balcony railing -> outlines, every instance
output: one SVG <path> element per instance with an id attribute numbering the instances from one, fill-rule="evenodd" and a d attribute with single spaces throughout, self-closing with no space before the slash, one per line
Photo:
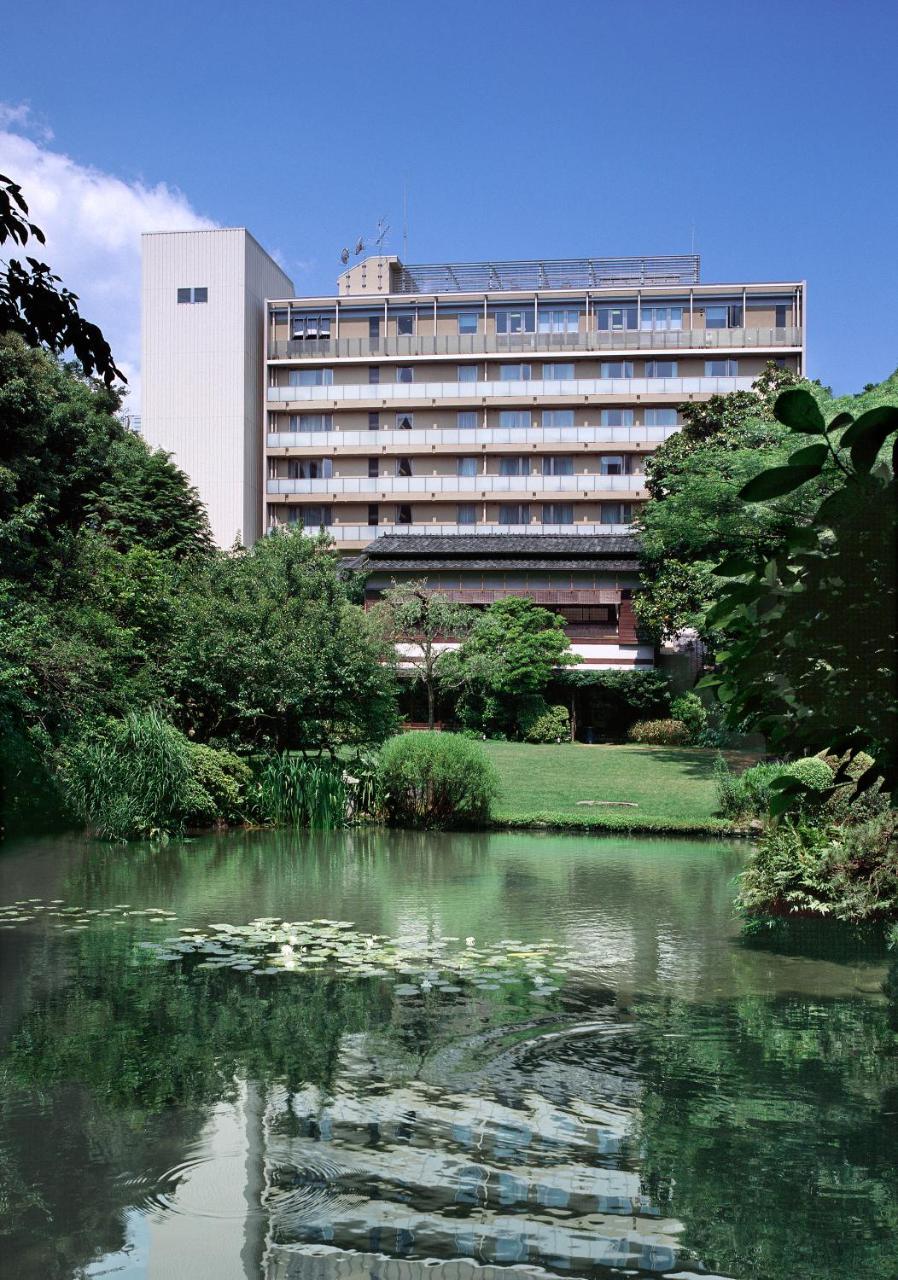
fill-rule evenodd
<path id="1" fill-rule="evenodd" d="M 407 430 L 386 429 L 363 431 L 338 430 L 327 432 L 272 432 L 265 437 L 268 449 L 301 448 L 329 452 L 370 454 L 384 447 L 397 448 L 411 454 L 420 449 L 461 447 L 479 451 L 483 446 L 518 445 L 543 449 L 559 445 L 636 444 L 659 444 L 681 429 L 678 425 L 656 427 L 652 426 L 608 427 L 594 426 L 552 428 L 536 425 L 530 428 L 411 429 Z"/>
<path id="2" fill-rule="evenodd" d="M 374 495 L 417 498 L 424 500 L 436 495 L 453 495 L 471 497 L 513 493 L 535 498 L 546 495 L 567 494 L 574 496 L 613 494 L 644 495 L 645 475 L 600 475 L 594 473 L 553 476 L 534 475 L 504 476 L 485 474 L 473 476 L 420 475 L 408 477 L 382 476 L 377 478 L 353 477 L 304 479 L 298 478 L 273 478 L 266 481 L 266 492 L 271 495 L 281 494 L 326 495 L 334 498 L 356 495 L 372 500 Z"/>
<path id="3" fill-rule="evenodd" d="M 628 524 L 599 524 L 579 522 L 569 525 L 548 525 L 537 523 L 522 525 L 500 525 L 496 523 L 483 523 L 475 525 L 452 523 L 434 523 L 394 524 L 383 522 L 378 525 L 330 524 L 324 531 L 337 542 L 367 543 L 382 535 L 397 536 L 444 536 L 461 535 L 466 536 L 515 534 L 615 535 L 620 536 L 632 533 L 632 526 Z M 293 522 L 274 519 L 269 522 L 269 528 L 276 528 Z M 311 535 L 318 535 L 318 526 L 306 530 Z"/>
<path id="4" fill-rule="evenodd" d="M 718 377 L 689 377 L 625 379 L 521 380 L 478 382 L 427 382 L 302 386 L 274 386 L 266 389 L 269 404 L 298 403 L 360 405 L 367 402 L 379 406 L 390 404 L 399 409 L 416 405 L 431 407 L 444 400 L 473 405 L 488 399 L 497 399 L 529 405 L 538 400 L 556 402 L 568 398 L 581 400 L 588 397 L 687 396 L 691 394 L 723 394 L 751 388 L 753 378 L 748 376 Z"/>
<path id="5" fill-rule="evenodd" d="M 777 328 L 684 329 L 680 330 L 595 330 L 567 333 L 526 332 L 509 334 L 441 334 L 394 335 L 377 338 L 355 337 L 269 341 L 269 360 L 384 360 L 423 357 L 473 356 L 510 354 L 553 355 L 569 352 L 656 352 L 662 350 L 765 350 L 801 349 L 803 332 L 797 327 Z"/>

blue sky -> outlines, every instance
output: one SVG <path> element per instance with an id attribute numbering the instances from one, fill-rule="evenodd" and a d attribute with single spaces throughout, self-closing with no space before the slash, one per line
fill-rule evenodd
<path id="1" fill-rule="evenodd" d="M 811 373 L 843 393 L 888 375 L 898 364 L 898 75 L 898 5 L 877 0 L 757 0 L 752 5 L 628 0 L 485 0 L 269 5 L 162 0 L 71 5 L 57 1 L 6 10 L 4 37 L 22 55 L 6 63 L 3 87 L 7 131 L 29 135 L 32 148 L 67 158 L 70 174 L 83 169 L 121 181 L 128 190 L 172 197 L 153 217 L 245 225 L 284 262 L 300 293 L 333 291 L 340 248 L 388 217 L 391 252 L 401 252 L 402 184 L 409 192 L 409 258 L 413 261 L 684 252 L 695 238 L 706 280 L 808 279 Z M 102 284 L 102 265 L 86 266 L 53 230 L 70 283 L 88 303 Z M 139 200 L 118 228 L 130 245 L 142 215 Z M 133 252 L 105 228 L 104 253 Z M 0 163 L 29 165 L 22 151 L 0 149 Z M 115 221 L 120 205 L 112 198 L 97 218 Z"/>

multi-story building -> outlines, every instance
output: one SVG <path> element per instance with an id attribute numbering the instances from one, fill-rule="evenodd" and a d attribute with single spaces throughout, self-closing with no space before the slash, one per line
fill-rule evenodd
<path id="1" fill-rule="evenodd" d="M 268 300 L 266 316 L 265 528 L 300 521 L 308 530 L 324 526 L 342 549 L 361 549 L 380 534 L 625 534 L 644 497 L 645 458 L 678 427 L 679 404 L 749 387 L 770 359 L 800 372 L 804 366 L 804 287 L 801 282 L 702 284 L 697 256 L 660 257 L 407 266 L 394 257 L 372 257 L 341 274 L 336 297 Z"/>

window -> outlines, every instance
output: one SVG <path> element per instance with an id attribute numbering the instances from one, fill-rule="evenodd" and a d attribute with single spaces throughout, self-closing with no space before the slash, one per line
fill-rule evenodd
<path id="1" fill-rule="evenodd" d="M 624 456 L 620 455 L 603 455 L 600 459 L 600 474 L 604 476 L 620 476 L 626 474 L 626 464 Z"/>
<path id="2" fill-rule="evenodd" d="M 572 504 L 548 503 L 542 505 L 542 523 L 550 525 L 573 525 L 573 508 Z"/>
<path id="3" fill-rule="evenodd" d="M 288 477 L 294 479 L 304 479 L 308 480 L 321 479 L 327 479 L 332 477 L 332 459 L 328 458 L 322 459 L 288 459 Z"/>
<path id="4" fill-rule="evenodd" d="M 369 504 L 367 511 L 367 525 L 377 527 L 379 523 L 379 505 L 375 503 L 376 504 Z"/>
<path id="5" fill-rule="evenodd" d="M 500 334 L 511 333 L 534 332 L 534 313 L 532 308 L 498 311 L 495 316 L 496 322 L 496 332 Z"/>
<path id="6" fill-rule="evenodd" d="M 505 526 L 526 525 L 530 523 L 530 511 L 529 504 L 516 504 L 500 504 L 498 512 L 498 523 Z"/>
<path id="7" fill-rule="evenodd" d="M 313 529 L 330 526 L 332 522 L 331 507 L 322 505 L 293 507 L 288 509 L 288 518 L 291 523 L 301 523 L 307 529 Z"/>
<path id="8" fill-rule="evenodd" d="M 476 524 L 476 504 L 472 503 L 463 503 L 457 505 L 457 524 L 472 525 Z"/>
<path id="9" fill-rule="evenodd" d="M 379 430 L 380 424 L 380 413 L 376 411 L 368 412 L 368 430 Z"/>
<path id="10" fill-rule="evenodd" d="M 529 458 L 518 456 L 500 456 L 499 461 L 499 475 L 509 477 L 526 476 L 530 474 L 530 465 Z"/>
<path id="11" fill-rule="evenodd" d="M 295 432 L 310 432 L 331 431 L 334 417 L 330 414 L 318 414 L 304 413 L 296 415 L 290 415 L 290 431 Z"/>
<path id="12" fill-rule="evenodd" d="M 788 320 L 788 308 L 786 304 L 775 304 L 775 327 L 781 329 L 786 327 Z"/>
<path id="13" fill-rule="evenodd" d="M 597 317 L 597 326 L 600 331 L 614 331 L 635 330 L 637 326 L 637 307 L 598 308 Z"/>
<path id="14" fill-rule="evenodd" d="M 368 366 L 368 381 L 369 385 L 377 385 L 380 381 L 380 366 Z"/>
<path id="15" fill-rule="evenodd" d="M 647 426 L 677 426 L 677 410 L 674 408 L 646 408 L 644 412 L 644 424 Z"/>
<path id="16" fill-rule="evenodd" d="M 460 477 L 476 477 L 477 473 L 477 465 L 478 461 L 476 457 L 459 457 L 457 460 L 457 475 Z"/>
<path id="17" fill-rule="evenodd" d="M 529 428 L 531 425 L 531 411 L 527 410 L 500 410 L 499 415 L 499 425 L 501 429 Z"/>
<path id="18" fill-rule="evenodd" d="M 293 339 L 298 341 L 315 340 L 320 338 L 329 339 L 331 335 L 331 317 L 312 313 L 303 313 L 292 317 L 291 324 L 291 335 Z"/>
<path id="19" fill-rule="evenodd" d="M 573 475 L 573 457 L 568 455 L 563 455 L 559 456 L 544 456 L 542 460 L 542 472 L 543 476 Z"/>
<path id="20" fill-rule="evenodd" d="M 478 315 L 474 312 L 468 312 L 458 314 L 458 334 L 476 334 L 478 326 Z"/>
<path id="21" fill-rule="evenodd" d="M 369 327 L 369 340 L 378 340 L 380 336 L 380 332 L 381 318 L 378 316 L 371 316 L 368 321 Z"/>
<path id="22" fill-rule="evenodd" d="M 644 306 L 641 310 L 640 324 L 642 331 L 657 331 L 682 330 L 683 306 Z"/>
<path id="23" fill-rule="evenodd" d="M 600 425 L 604 427 L 628 427 L 633 425 L 634 419 L 634 411 L 631 409 L 615 408 L 601 410 L 600 419 Z"/>
<path id="24" fill-rule="evenodd" d="M 184 287 L 179 287 L 177 290 L 177 304 L 204 303 L 208 302 L 208 291 L 207 287 L 198 287 L 194 288 Z"/>
<path id="25" fill-rule="evenodd" d="M 412 525 L 412 509 L 410 504 L 400 504 L 396 506 L 395 523 L 401 525 Z"/>
<path id="26" fill-rule="evenodd" d="M 397 430 L 412 430 L 414 422 L 414 414 L 408 414 L 396 413 L 395 424 Z"/>
<path id="27" fill-rule="evenodd" d="M 542 427 L 574 427 L 574 409 L 556 409 L 554 410 L 543 410 L 541 414 L 541 423 Z"/>
<path id="28" fill-rule="evenodd" d="M 457 429 L 476 429 L 477 425 L 477 411 L 464 410 L 466 411 L 458 411 L 457 416 Z"/>
<path id="29" fill-rule="evenodd" d="M 645 374 L 646 378 L 670 378 L 677 377 L 678 373 L 678 362 L 667 360 L 657 360 L 653 361 L 647 361 L 645 367 Z"/>
<path id="30" fill-rule="evenodd" d="M 601 377 L 604 379 L 627 378 L 633 378 L 634 374 L 634 365 L 632 361 L 618 361 L 614 362 L 602 362 L 601 367 Z"/>
<path id="31" fill-rule="evenodd" d="M 600 510 L 600 524 L 607 525 L 629 524 L 632 519 L 632 508 L 630 503 L 602 503 Z"/>
<path id="32" fill-rule="evenodd" d="M 543 380 L 573 380 L 575 376 L 573 363 L 547 363 L 543 365 Z"/>
<path id="33" fill-rule="evenodd" d="M 289 374 L 289 385 L 308 387 L 332 385 L 333 381 L 333 370 L 329 368 L 313 368 L 311 369 L 290 369 Z"/>
<path id="34" fill-rule="evenodd" d="M 397 322 L 397 331 L 400 336 L 413 335 L 414 331 L 414 315 L 399 315 Z"/>
<path id="35" fill-rule="evenodd" d="M 457 370 L 457 380 L 461 383 L 473 383 L 478 381 L 478 375 L 479 369 L 477 365 L 460 365 Z"/>
<path id="36" fill-rule="evenodd" d="M 705 360 L 705 376 L 712 377 L 733 377 L 738 376 L 738 361 L 730 359 Z"/>
<path id="37" fill-rule="evenodd" d="M 499 381 L 528 381 L 531 376 L 531 366 L 527 363 L 517 363 L 515 364 L 504 364 L 499 366 Z"/>
<path id="38" fill-rule="evenodd" d="M 743 322 L 743 310 L 741 304 L 735 305 L 710 305 L 705 307 L 705 325 L 707 329 L 716 329 L 741 327 Z"/>
<path id="39" fill-rule="evenodd" d="M 377 479 L 379 476 L 379 459 L 376 457 L 368 457 L 368 478 L 373 478 Z"/>
<path id="40" fill-rule="evenodd" d="M 192 288 L 179 288 L 177 290 L 177 300 L 178 304 L 188 304 L 192 302 Z"/>
<path id="41" fill-rule="evenodd" d="M 540 310 L 539 315 L 539 333 L 577 333 L 579 326 L 579 312 L 575 310 Z"/>
<path id="42" fill-rule="evenodd" d="M 411 383 L 413 380 L 413 370 L 411 366 L 397 366 L 396 371 L 396 379 L 397 383 Z"/>
<path id="43" fill-rule="evenodd" d="M 396 477 L 411 477 L 413 473 L 412 470 L 412 462 L 410 458 L 406 457 L 400 457 L 396 459 Z"/>

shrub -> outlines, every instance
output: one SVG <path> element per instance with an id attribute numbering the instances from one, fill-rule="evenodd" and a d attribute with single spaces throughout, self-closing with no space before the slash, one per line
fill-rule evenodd
<path id="1" fill-rule="evenodd" d="M 824 792 L 831 786 L 834 774 L 829 765 L 817 756 L 786 763 L 778 762 L 760 763 L 738 775 L 732 774 L 721 757 L 715 763 L 715 780 L 719 808 L 725 816 L 735 818 L 760 818 L 766 816 L 775 791 L 771 785 L 775 779 L 785 776 L 798 779 L 815 792 Z M 818 806 L 813 795 L 805 795 L 797 798 L 796 805 L 799 811 L 807 812 Z"/>
<path id="2" fill-rule="evenodd" d="M 685 723 L 679 719 L 639 720 L 631 726 L 627 733 L 627 740 L 636 743 L 655 745 L 683 745 L 689 741 L 689 732 Z"/>
<path id="3" fill-rule="evenodd" d="M 193 778 L 196 788 L 196 808 L 185 815 L 188 825 L 199 825 L 204 821 L 222 820 L 228 822 L 239 822 L 245 815 L 248 802 L 248 793 L 252 780 L 252 771 L 246 763 L 231 752 L 215 749 L 203 744 L 190 742 L 189 755 Z"/>
<path id="4" fill-rule="evenodd" d="M 455 734 L 420 732 L 391 738 L 381 750 L 378 777 L 382 809 L 391 825 L 437 829 L 483 825 L 489 818 L 490 806 L 498 791 L 498 777 L 489 759 L 476 743 Z"/>
<path id="5" fill-rule="evenodd" d="M 898 813 L 892 810 L 866 823 L 849 826 L 812 827 L 802 822 L 785 821 L 766 831 L 741 878 L 739 905 L 752 914 L 811 913 L 856 922 L 898 915 Z"/>
<path id="6" fill-rule="evenodd" d="M 92 737 L 84 737 L 61 748 L 58 757 L 59 775 L 66 804 L 73 815 L 99 836 L 118 839 L 131 839 L 181 830 L 187 813 L 206 806 L 191 767 L 190 745 L 185 737 L 156 711 L 130 713 L 125 719 L 95 729 Z"/>
<path id="7" fill-rule="evenodd" d="M 577 690 L 578 722 L 584 726 L 590 726 L 600 737 L 621 741 L 634 721 L 664 718 L 670 713 L 670 683 L 666 674 L 656 669 L 644 670 L 566 671 L 560 675 L 556 686 L 560 692 Z"/>
<path id="8" fill-rule="evenodd" d="M 286 751 L 256 762 L 256 777 L 252 792 L 252 804 L 255 815 L 263 821 L 281 825 L 325 829 L 343 826 L 346 821 L 349 799 L 341 768 L 337 763 L 322 758 L 308 759 Z"/>
<path id="9" fill-rule="evenodd" d="M 526 726 L 524 734 L 525 741 L 540 744 L 551 743 L 570 740 L 570 717 L 567 707 L 559 704 L 548 708 L 541 714 L 537 716 Z"/>
<path id="10" fill-rule="evenodd" d="M 708 712 L 700 697 L 693 692 L 685 692 L 674 700 L 671 705 L 671 715 L 674 719 L 682 721 L 686 725 L 690 743 L 697 743 L 704 732 L 708 721 Z"/>

